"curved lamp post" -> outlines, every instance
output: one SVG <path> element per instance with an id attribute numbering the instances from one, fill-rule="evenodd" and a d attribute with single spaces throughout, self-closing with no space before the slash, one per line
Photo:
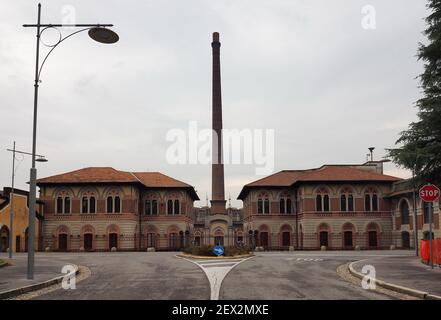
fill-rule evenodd
<path id="1" fill-rule="evenodd" d="M 38 4 L 38 13 L 37 24 L 24 24 L 23 27 L 33 27 L 37 29 L 36 36 L 36 58 L 35 71 L 34 94 L 33 130 L 32 155 L 32 166 L 30 170 L 29 212 L 29 239 L 28 252 L 27 279 L 34 279 L 34 258 L 35 218 L 36 196 L 36 170 L 35 166 L 36 156 L 36 139 L 37 117 L 38 93 L 41 71 L 47 59 L 54 49 L 61 43 L 72 36 L 83 31 L 88 31 L 89 36 L 94 40 L 101 43 L 110 44 L 117 42 L 119 40 L 119 36 L 111 30 L 106 27 L 112 27 L 112 24 L 41 24 L 41 4 Z M 59 31 L 60 36 L 58 42 L 53 45 L 45 45 L 51 47 L 40 66 L 39 57 L 39 50 L 41 39 L 41 34 L 49 28 L 53 28 Z M 62 27 L 75 27 L 80 29 L 64 37 L 58 29 Z"/>

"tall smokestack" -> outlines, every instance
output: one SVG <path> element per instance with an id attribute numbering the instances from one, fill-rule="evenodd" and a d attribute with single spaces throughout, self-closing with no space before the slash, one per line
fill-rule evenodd
<path id="1" fill-rule="evenodd" d="M 220 62 L 220 48 L 219 35 L 218 31 L 213 33 L 212 52 L 212 57 L 213 61 L 212 66 L 212 124 L 213 136 L 212 145 L 213 149 L 212 176 L 212 189 L 211 212 L 213 214 L 226 214 L 226 204 L 224 186 L 224 171 L 222 147 L 222 110 L 221 87 Z"/>

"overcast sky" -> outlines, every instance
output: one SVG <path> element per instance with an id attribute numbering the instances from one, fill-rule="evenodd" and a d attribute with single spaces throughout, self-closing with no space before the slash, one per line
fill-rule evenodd
<path id="1" fill-rule="evenodd" d="M 325 164 L 364 163 L 368 146 L 376 146 L 375 158 L 380 159 L 388 148 L 393 147 L 400 131 L 416 118 L 415 102 L 421 95 L 417 78 L 423 66 L 416 58 L 418 42 L 423 41 L 424 18 L 428 13 L 422 0 L 382 0 L 376 1 L 338 0 L 276 0 L 268 1 L 209 0 L 106 1 L 83 1 L 42 1 L 42 23 L 61 23 L 75 9 L 77 23 L 113 23 L 121 41 L 114 45 L 104 45 L 94 42 L 84 33 L 71 38 L 56 49 L 43 69 L 39 103 L 37 153 L 45 155 L 50 162 L 38 165 L 38 176 L 43 177 L 91 166 L 109 166 L 126 171 L 159 171 L 195 186 L 203 206 L 207 194 L 211 194 L 211 171 L 209 165 L 169 165 L 164 157 L 170 144 L 165 138 L 168 131 L 175 128 L 187 129 L 190 121 L 197 121 L 200 127 L 211 127 L 211 35 L 214 30 L 220 32 L 224 124 L 225 128 L 275 129 L 275 170 L 313 168 Z M 36 22 L 37 1 L 4 1 L 0 13 L 0 187 L 10 186 L 12 157 L 6 150 L 16 140 L 18 149 L 31 152 L 35 30 L 22 28 L 22 24 Z M 234 200 L 243 185 L 259 178 L 253 165 L 227 165 L 225 169 L 226 195 L 232 194 L 233 205 L 242 206 L 241 201 Z M 16 174 L 16 186 L 28 190 L 30 156 L 19 162 Z M 362 29 L 362 7 L 370 4 L 376 9 L 376 30 Z M 408 173 L 387 163 L 385 173 L 408 178 Z M 53 41 L 54 33 L 48 32 L 43 37 L 46 43 Z"/>

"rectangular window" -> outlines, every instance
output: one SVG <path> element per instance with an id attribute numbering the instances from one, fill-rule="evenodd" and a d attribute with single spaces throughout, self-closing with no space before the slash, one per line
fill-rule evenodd
<path id="1" fill-rule="evenodd" d="M 326 193 L 326 195 L 324 195 L 323 200 L 324 198 L 323 202 L 324 200 L 324 208 L 323 206 L 324 211 L 328 212 L 330 209 L 329 197 Z"/>
<path id="2" fill-rule="evenodd" d="M 366 194 L 365 197 L 365 211 L 371 211 L 371 198 L 369 194 Z"/>
<path id="3" fill-rule="evenodd" d="M 70 208 L 70 199 L 69 197 L 65 197 L 64 200 L 64 213 L 69 214 L 70 214 L 71 209 Z"/>
<path id="4" fill-rule="evenodd" d="M 346 206 L 346 197 L 345 195 L 341 195 L 341 211 L 346 211 L 347 207 Z"/>
<path id="5" fill-rule="evenodd" d="M 115 199 L 115 213 L 121 213 L 121 200 L 119 196 L 116 196 Z"/>
<path id="6" fill-rule="evenodd" d="M 316 211 L 320 212 L 321 210 L 322 212 L 322 197 L 321 195 L 317 195 L 316 198 Z"/>
<path id="7" fill-rule="evenodd" d="M 151 207 L 151 202 L 148 200 L 146 200 L 145 203 L 145 215 L 151 215 L 152 212 Z"/>
<path id="8" fill-rule="evenodd" d="M 56 213 L 57 211 L 57 214 L 59 214 L 63 213 L 63 200 L 60 196 L 59 198 L 58 196 L 56 204 L 57 209 Z"/>
<path id="9" fill-rule="evenodd" d="M 372 199 L 372 210 L 374 211 L 378 211 L 378 198 L 376 194 L 373 194 Z"/>
<path id="10" fill-rule="evenodd" d="M 354 211 L 354 200 L 352 195 L 349 195 L 348 198 L 348 211 L 352 211 L 350 212 Z"/>
<path id="11" fill-rule="evenodd" d="M 95 197 L 91 197 L 89 200 L 89 212 L 92 213 L 96 213 L 96 202 Z"/>
<path id="12" fill-rule="evenodd" d="M 172 215 L 173 213 L 173 202 L 172 200 L 168 200 L 167 203 L 167 213 L 168 215 Z"/>
<path id="13" fill-rule="evenodd" d="M 157 200 L 153 200 L 152 203 L 152 215 L 157 215 L 158 213 L 158 205 Z"/>
<path id="14" fill-rule="evenodd" d="M 82 213 L 88 213 L 88 199 L 87 197 L 83 197 L 82 200 Z"/>
<path id="15" fill-rule="evenodd" d="M 264 213 L 267 213 L 268 214 L 270 210 L 269 209 L 269 200 L 267 199 L 265 199 L 264 204 Z"/>
<path id="16" fill-rule="evenodd" d="M 262 199 L 258 199 L 258 212 L 259 214 L 263 213 L 263 203 Z"/>

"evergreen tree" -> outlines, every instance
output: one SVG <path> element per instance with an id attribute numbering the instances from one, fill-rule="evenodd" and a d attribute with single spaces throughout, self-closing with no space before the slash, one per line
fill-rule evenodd
<path id="1" fill-rule="evenodd" d="M 418 121 L 411 123 L 408 129 L 400 133 L 400 137 L 395 143 L 401 147 L 388 150 L 390 156 L 394 162 L 400 166 L 414 171 L 418 184 L 431 183 L 441 185 L 441 0 L 429 0 L 428 7 L 432 13 L 426 18 L 427 27 L 424 33 L 429 40 L 427 45 L 419 43 L 418 59 L 424 61 L 424 71 L 420 76 L 421 86 L 423 90 L 423 97 L 417 101 L 418 113 Z"/>

